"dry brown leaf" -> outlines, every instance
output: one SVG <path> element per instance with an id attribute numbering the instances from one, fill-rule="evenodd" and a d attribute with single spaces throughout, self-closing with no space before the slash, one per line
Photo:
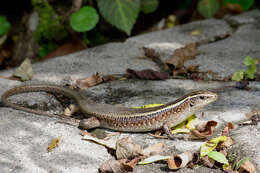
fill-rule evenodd
<path id="1" fill-rule="evenodd" d="M 226 169 L 225 167 L 224 171 L 227 173 L 238 173 L 238 171 L 236 171 L 232 170 L 232 165 L 230 163 Z"/>
<path id="2" fill-rule="evenodd" d="M 232 123 L 230 121 L 227 126 L 222 130 L 222 136 L 228 136 L 230 132 L 234 127 Z"/>
<path id="3" fill-rule="evenodd" d="M 76 80 L 76 84 L 78 88 L 82 89 L 86 89 L 90 87 L 94 86 L 102 82 L 103 82 L 102 77 L 99 73 L 97 73 L 93 75 L 92 76 L 83 78 Z"/>
<path id="4" fill-rule="evenodd" d="M 49 152 L 53 149 L 59 146 L 61 140 L 61 136 L 60 136 L 57 138 L 53 139 L 50 145 L 48 146 L 47 151 Z"/>
<path id="5" fill-rule="evenodd" d="M 140 159 L 141 158 L 133 158 L 135 159 L 128 161 L 130 160 L 125 159 L 115 160 L 114 158 L 105 162 L 100 166 L 99 171 L 102 173 L 123 173 L 130 172 L 134 171 L 134 168 Z"/>
<path id="6" fill-rule="evenodd" d="M 225 9 L 226 10 L 234 14 L 239 14 L 243 12 L 243 10 L 239 4 L 231 3 L 226 3 L 225 7 L 224 5 Z"/>
<path id="7" fill-rule="evenodd" d="M 80 42 L 70 42 L 72 43 L 67 43 L 61 46 L 49 53 L 47 55 L 40 59 L 40 61 L 41 61 L 53 58 L 58 56 L 62 56 L 68 54 L 80 51 L 86 49 L 87 47 Z"/>
<path id="8" fill-rule="evenodd" d="M 133 172 L 134 170 L 134 168 L 136 165 L 141 159 L 142 158 L 138 157 L 136 158 L 135 158 L 129 161 L 125 159 L 121 159 L 120 161 L 122 164 L 125 171 L 129 171 Z"/>
<path id="9" fill-rule="evenodd" d="M 212 159 L 207 156 L 205 156 L 200 159 L 200 164 L 201 164 L 207 167 L 212 168 L 214 166 L 215 162 L 216 161 Z"/>
<path id="10" fill-rule="evenodd" d="M 175 50 L 173 56 L 165 62 L 166 66 L 171 70 L 175 70 L 184 68 L 184 62 L 187 60 L 193 59 L 195 56 L 199 54 L 196 43 L 191 43 L 187 45 L 186 46 Z"/>
<path id="11" fill-rule="evenodd" d="M 239 173 L 256 173 L 256 170 L 253 164 L 248 160 L 246 161 L 241 165 L 239 169 Z"/>
<path id="12" fill-rule="evenodd" d="M 258 123 L 259 121 L 260 123 L 260 111 L 259 109 L 255 109 L 257 110 L 254 110 L 246 114 L 246 115 L 250 120 L 249 122 L 245 122 L 238 124 L 241 125 L 257 125 Z"/>
<path id="13" fill-rule="evenodd" d="M 15 71 L 13 74 L 13 76 L 21 78 L 22 81 L 26 81 L 31 79 L 33 75 L 31 60 L 27 58 L 22 62 L 22 63 Z"/>
<path id="14" fill-rule="evenodd" d="M 182 74 L 193 73 L 199 72 L 198 69 L 199 69 L 199 65 L 195 64 L 191 64 L 193 65 L 190 65 L 186 67 L 179 69 L 174 70 L 173 73 L 174 76 L 177 76 Z"/>
<path id="15" fill-rule="evenodd" d="M 159 58 L 159 54 L 154 51 L 156 50 L 149 48 L 143 47 L 144 52 L 146 57 L 153 59 L 154 58 Z"/>
<path id="16" fill-rule="evenodd" d="M 173 158 L 168 160 L 168 165 L 169 169 L 174 170 L 182 168 L 186 166 L 189 162 L 193 160 L 194 156 L 194 153 L 192 152 L 184 152 L 184 153 L 174 156 Z"/>
<path id="17" fill-rule="evenodd" d="M 167 72 L 162 72 L 156 71 L 149 69 L 147 69 L 139 71 L 131 69 L 127 69 L 126 72 L 126 76 L 129 78 L 148 79 L 146 80 L 162 80 L 169 79 L 170 76 L 169 75 Z"/>
<path id="18" fill-rule="evenodd" d="M 134 144 L 133 139 L 130 137 L 126 137 L 128 138 L 123 138 L 118 140 L 116 143 L 116 155 L 117 159 L 132 159 L 139 156 L 143 156 L 143 153 L 142 146 L 137 144 Z"/>
<path id="19" fill-rule="evenodd" d="M 241 82 L 236 82 L 235 84 L 235 88 L 244 90 L 248 90 L 251 89 L 247 86 L 249 86 L 249 81 L 239 81 Z"/>
<path id="20" fill-rule="evenodd" d="M 116 75 L 104 75 L 102 78 L 103 82 L 107 82 L 121 79 L 123 78 L 121 76 L 120 78 L 115 76 Z"/>
<path id="21" fill-rule="evenodd" d="M 117 77 L 114 75 L 102 75 L 97 72 L 97 73 L 89 77 L 87 77 L 80 79 L 76 80 L 76 86 L 72 86 L 74 87 L 82 89 L 86 89 L 91 87 L 94 86 L 95 86 L 101 83 L 108 82 L 116 80 L 122 79 L 123 74 L 122 76 Z"/>
<path id="22" fill-rule="evenodd" d="M 100 166 L 99 171 L 102 173 L 123 173 L 125 172 L 122 163 L 121 164 L 122 160 L 120 163 L 120 160 L 116 160 L 113 158 L 105 162 Z"/>
<path id="23" fill-rule="evenodd" d="M 214 128 L 216 127 L 218 123 L 217 122 L 212 120 L 213 121 L 202 122 L 196 125 L 195 128 L 196 128 L 195 130 L 191 130 L 190 137 L 192 139 L 204 139 L 212 135 L 213 133 Z"/>
<path id="24" fill-rule="evenodd" d="M 218 144 L 218 148 L 225 148 L 229 147 L 234 144 L 234 140 L 230 137 L 228 135 L 226 141 L 222 142 Z"/>
<path id="25" fill-rule="evenodd" d="M 143 150 L 143 154 L 148 157 L 149 156 L 159 154 L 167 149 L 167 145 L 163 143 L 158 143 L 153 145 L 152 145 L 148 147 Z"/>
<path id="26" fill-rule="evenodd" d="M 105 140 L 95 138 L 97 137 L 92 136 L 92 134 L 85 131 L 82 132 L 83 137 L 82 140 L 86 140 L 90 142 L 95 143 L 99 145 L 101 145 L 105 147 L 109 150 L 111 151 L 112 150 L 116 150 L 116 141 L 114 140 L 107 141 Z"/>
<path id="27" fill-rule="evenodd" d="M 199 163 L 200 157 L 200 153 L 198 152 L 194 152 L 193 154 L 193 158 L 191 162 L 188 163 L 188 167 L 193 169 L 195 166 L 196 165 Z"/>

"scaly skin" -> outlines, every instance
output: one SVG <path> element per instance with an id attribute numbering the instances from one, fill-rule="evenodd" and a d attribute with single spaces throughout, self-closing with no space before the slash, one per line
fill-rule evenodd
<path id="1" fill-rule="evenodd" d="M 74 90 L 54 85 L 46 85 L 28 85 L 15 87 L 5 92 L 2 96 L 2 102 L 7 106 L 16 109 L 32 113 L 50 116 L 53 117 L 54 115 L 41 111 L 27 108 L 11 103 L 6 99 L 10 96 L 22 93 L 31 92 L 39 92 L 41 91 L 53 93 L 58 93 L 75 100 L 78 105 L 80 110 L 87 116 L 91 118 L 81 120 L 79 124 L 82 128 L 89 129 L 100 127 L 106 128 L 118 131 L 135 132 L 145 132 L 160 129 L 164 129 L 164 130 L 170 138 L 169 128 L 182 122 L 190 115 L 217 99 L 217 94 L 209 91 L 199 91 L 188 94 L 177 100 L 158 107 L 139 109 L 135 109 L 123 107 L 119 107 L 106 104 L 99 104 L 91 101 Z M 61 119 L 69 121 L 76 125 L 78 124 L 78 120 L 61 115 Z"/>

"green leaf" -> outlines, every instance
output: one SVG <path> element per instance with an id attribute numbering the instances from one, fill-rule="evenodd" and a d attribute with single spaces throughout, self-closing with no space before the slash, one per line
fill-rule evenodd
<path id="1" fill-rule="evenodd" d="M 255 63 L 254 59 L 250 56 L 246 56 L 244 63 L 246 66 L 253 65 L 255 65 Z"/>
<path id="2" fill-rule="evenodd" d="M 198 120 L 195 115 L 196 114 L 193 114 L 190 116 L 184 121 L 173 127 L 170 128 L 172 129 L 171 132 L 172 134 L 183 133 L 189 133 L 191 129 L 192 130 L 195 129 L 194 123 L 195 125 Z"/>
<path id="3" fill-rule="evenodd" d="M 99 20 L 99 15 L 98 15 L 96 10 L 92 7 L 88 6 L 83 6 L 85 7 L 80 8 L 80 10 L 72 14 L 70 20 L 70 24 L 73 29 L 78 32 L 83 32 L 88 31 L 94 28 L 98 22 Z"/>
<path id="4" fill-rule="evenodd" d="M 0 16 L 0 36 L 6 34 L 9 30 L 11 26 L 11 25 L 7 20 L 5 16 Z"/>
<path id="5" fill-rule="evenodd" d="M 227 137 L 225 136 L 221 136 L 214 138 L 210 140 L 203 144 L 202 145 L 200 149 L 200 157 L 203 157 L 207 155 L 207 154 L 215 149 L 219 142 L 223 142 L 226 141 Z"/>
<path id="6" fill-rule="evenodd" d="M 210 18 L 214 16 L 217 13 L 220 6 L 219 1 L 217 0 L 200 0 L 197 7 L 198 10 L 201 15 L 206 18 Z"/>
<path id="7" fill-rule="evenodd" d="M 242 70 L 238 70 L 233 74 L 232 79 L 232 81 L 237 81 L 237 82 L 241 81 L 244 77 L 244 73 L 246 73 Z"/>
<path id="8" fill-rule="evenodd" d="M 155 156 L 151 156 L 147 158 L 142 161 L 138 162 L 139 165 L 143 165 L 155 162 L 157 161 L 166 160 L 170 159 L 170 156 L 165 156 L 157 155 L 153 155 Z"/>
<path id="9" fill-rule="evenodd" d="M 130 34 L 132 29 L 137 19 L 140 7 L 140 0 L 99 0 L 97 1 L 99 10 L 102 15 L 106 21 L 107 21 L 111 24 L 127 33 L 129 36 Z"/>
<path id="10" fill-rule="evenodd" d="M 148 13 L 152 13 L 152 12 L 156 11 L 157 7 L 158 9 L 159 1 L 157 0 L 141 0 L 141 11 L 146 14 Z"/>
<path id="11" fill-rule="evenodd" d="M 246 72 L 245 71 L 246 74 L 246 78 L 250 79 L 254 79 L 254 74 L 256 71 L 256 65 L 255 64 L 253 65 L 248 66 Z"/>
<path id="12" fill-rule="evenodd" d="M 254 3 L 254 0 L 224 0 L 224 5 L 226 5 L 228 3 L 235 4 L 239 4 L 244 11 L 248 10 Z"/>
<path id="13" fill-rule="evenodd" d="M 229 164 L 227 159 L 222 153 L 214 151 L 212 151 L 208 153 L 208 157 L 209 157 L 218 162 L 223 164 L 228 165 Z"/>

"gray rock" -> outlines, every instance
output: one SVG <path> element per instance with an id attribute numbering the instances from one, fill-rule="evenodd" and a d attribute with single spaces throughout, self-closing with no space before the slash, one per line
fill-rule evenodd
<path id="1" fill-rule="evenodd" d="M 232 28 L 227 18 L 226 21 L 213 19 L 190 23 L 173 28 L 130 38 L 125 43 L 112 43 L 89 49 L 73 54 L 56 58 L 42 63 L 33 64 L 34 78 L 26 84 L 37 83 L 51 83 L 63 85 L 69 83 L 73 80 L 91 75 L 97 72 L 104 74 L 123 74 L 128 67 L 138 70 L 146 69 L 161 70 L 152 60 L 141 58 L 144 54 L 142 47 L 149 47 L 158 52 L 162 61 L 171 56 L 174 50 L 189 43 L 196 42 L 200 43 L 199 50 L 203 53 L 185 64 L 200 64 L 200 71 L 211 70 L 218 73 L 220 79 L 231 74 L 238 69 L 244 68 L 243 61 L 245 56 L 260 57 L 260 27 L 255 21 L 260 14 L 258 10 L 230 18 L 237 21 L 245 15 L 250 19 L 249 23 L 239 21 L 242 25 Z M 57 123 L 55 119 L 14 110 L 10 108 L 0 107 L 0 162 L 1 172 L 79 172 L 97 172 L 100 165 L 111 157 L 104 147 L 82 140 L 78 128 Z M 223 128 L 228 122 L 237 123 L 247 119 L 245 114 L 260 107 L 260 82 L 250 82 L 250 90 L 239 90 L 232 88 L 222 88 L 231 85 L 235 84 L 231 82 L 204 82 L 185 80 L 145 81 L 146 80 L 134 80 L 115 81 L 93 87 L 82 93 L 97 102 L 117 105 L 122 104 L 130 107 L 155 103 L 165 103 L 176 99 L 185 94 L 195 90 L 218 90 L 219 99 L 196 114 L 198 117 L 204 112 L 203 120 L 214 120 L 219 123 L 213 136 L 219 136 Z M 259 125 L 257 126 L 247 126 L 234 130 L 232 135 L 236 142 L 232 151 L 239 158 L 249 155 L 259 172 Z M 168 146 L 168 150 L 163 154 L 170 155 L 177 154 L 189 150 L 198 150 L 204 141 L 167 140 L 155 139 L 146 133 L 123 133 L 110 139 L 115 140 L 121 138 L 131 136 L 135 142 L 146 146 L 162 142 Z M 62 112 L 63 108 L 55 98 L 45 93 L 29 93 L 12 97 L 12 101 L 20 103 L 26 103 L 32 106 L 36 103 L 36 109 L 41 108 L 45 110 Z M 165 164 L 152 164 L 136 167 L 135 172 L 169 172 Z M 22 83 L 0 78 L 0 95 L 8 89 Z M 221 171 L 197 166 L 195 169 L 182 169 L 177 172 L 221 172 Z M 47 148 L 53 138 L 62 136 L 61 145 L 48 153 Z M 196 29 L 200 30 L 201 35 L 191 37 L 190 32 Z M 0 76 L 7 76 L 12 74 L 13 70 L 0 72 Z"/>
<path id="2" fill-rule="evenodd" d="M 155 32 L 145 34 L 129 38 L 126 42 L 129 43 L 134 43 L 138 44 L 145 45 L 156 43 L 179 43 L 184 45 L 190 43 L 196 42 L 203 43 L 211 42 L 216 40 L 216 38 L 220 38 L 225 37 L 230 34 L 232 33 L 232 29 L 226 22 L 222 20 L 212 19 L 207 19 L 209 20 L 205 20 L 194 22 L 189 23 L 185 25 L 181 25 L 173 28 Z M 200 30 L 201 35 L 193 36 L 192 37 L 191 32 L 195 30 Z"/>
<path id="3" fill-rule="evenodd" d="M 260 17 L 259 9 L 254 9 L 256 10 L 250 10 L 252 11 L 245 12 L 239 15 L 229 15 L 225 16 L 225 20 L 232 25 L 237 27 L 237 26 L 245 24 L 254 24 L 259 23 Z"/>
<path id="4" fill-rule="evenodd" d="M 241 127 L 232 132 L 232 138 L 234 139 L 235 143 L 232 147 L 229 152 L 229 156 L 231 160 L 232 158 L 234 162 L 237 162 L 242 159 L 249 156 L 249 160 L 254 164 L 256 169 L 257 169 L 256 172 L 260 172 L 260 152 L 259 148 L 260 142 L 260 133 L 259 135 L 260 127 L 260 123 L 257 124 L 259 125 L 253 125 Z"/>

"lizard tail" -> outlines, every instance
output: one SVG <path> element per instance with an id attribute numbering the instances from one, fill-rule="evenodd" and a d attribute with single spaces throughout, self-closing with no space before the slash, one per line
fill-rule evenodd
<path id="1" fill-rule="evenodd" d="M 10 107 L 14 109 L 21 110 L 27 112 L 50 117 L 54 118 L 59 119 L 61 123 L 70 124 L 68 125 L 78 126 L 79 122 L 79 120 L 69 117 L 65 115 L 57 115 L 46 112 L 47 111 L 36 110 L 28 108 L 12 103 L 13 102 L 8 101 L 8 97 L 18 94 L 32 92 L 41 92 L 41 91 L 53 93 L 59 93 L 67 97 L 72 98 L 76 100 L 81 96 L 76 92 L 70 89 L 65 88 L 54 85 L 48 85 L 50 84 L 46 85 L 29 85 L 19 86 L 11 89 L 5 92 L 2 96 L 2 102 L 5 106 Z"/>

